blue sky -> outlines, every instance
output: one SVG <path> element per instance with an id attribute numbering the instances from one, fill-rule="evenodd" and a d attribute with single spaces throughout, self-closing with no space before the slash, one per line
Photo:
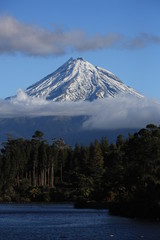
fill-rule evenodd
<path id="1" fill-rule="evenodd" d="M 160 0 L 57 0 L 1 0 L 0 5 L 0 77 L 1 81 L 0 98 L 4 98 L 16 94 L 18 88 L 24 89 L 55 70 L 71 57 L 75 58 L 80 56 L 95 65 L 103 67 L 116 74 L 123 82 L 149 98 L 160 99 L 160 81 L 159 77 L 160 65 L 160 29 L 159 25 L 160 21 Z"/>

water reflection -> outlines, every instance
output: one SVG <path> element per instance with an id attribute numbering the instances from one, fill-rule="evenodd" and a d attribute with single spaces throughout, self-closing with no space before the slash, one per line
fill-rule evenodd
<path id="1" fill-rule="evenodd" d="M 100 240 L 106 239 L 121 240 L 136 240 L 140 239 L 153 240 L 160 240 L 160 224 L 158 223 L 125 218 L 109 215 L 107 210 L 83 209 L 74 209 L 72 205 L 64 205 L 60 204 L 52 205 L 34 204 L 36 205 L 24 204 L 19 205 L 17 204 L 2 204 L 0 207 L 0 239 L 11 240 L 34 240 L 38 239 L 43 240 L 57 240 L 61 239 L 78 240 L 91 240 L 95 239 Z"/>

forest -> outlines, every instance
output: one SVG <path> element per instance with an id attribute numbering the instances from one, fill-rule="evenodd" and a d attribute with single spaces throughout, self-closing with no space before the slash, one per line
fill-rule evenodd
<path id="1" fill-rule="evenodd" d="M 37 129 L 30 140 L 21 138 L 15 139 L 11 136 L 8 136 L 8 140 L 2 144 L 0 156 L 0 202 L 16 202 L 20 203 L 39 202 L 73 202 L 76 207 L 83 207 L 108 208 L 111 214 L 116 214 L 129 217 L 135 217 L 150 218 L 160 220 L 160 127 L 149 123 L 146 127 L 133 134 L 128 134 L 128 138 L 119 135 L 115 143 L 109 143 L 106 137 L 102 138 L 100 141 L 96 140 L 88 146 L 80 146 L 77 144 L 73 147 L 66 144 L 63 139 L 56 139 L 50 144 L 45 140 L 42 132 Z"/>

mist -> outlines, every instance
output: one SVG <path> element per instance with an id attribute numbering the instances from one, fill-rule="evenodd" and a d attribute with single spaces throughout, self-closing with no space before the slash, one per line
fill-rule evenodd
<path id="1" fill-rule="evenodd" d="M 92 102 L 85 101 L 71 102 L 58 102 L 48 101 L 44 98 L 29 97 L 26 93 L 19 89 L 16 96 L 10 99 L 6 100 L 0 100 L 0 118 L 32 117 L 49 116 L 70 116 L 68 117 L 77 116 L 88 116 L 83 123 L 83 129 L 108 129 L 131 128 L 139 128 L 143 127 L 149 123 L 159 124 L 160 120 L 160 103 L 158 100 L 154 100 L 146 98 L 139 98 L 128 95 L 119 95 L 115 98 L 109 97 L 110 98 L 99 99 Z"/>

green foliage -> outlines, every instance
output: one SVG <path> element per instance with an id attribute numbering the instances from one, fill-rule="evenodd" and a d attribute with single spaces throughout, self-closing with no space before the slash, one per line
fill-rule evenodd
<path id="1" fill-rule="evenodd" d="M 40 131 L 38 130 L 37 129 L 32 137 L 33 139 L 38 140 L 42 140 L 43 139 L 43 135 L 45 135 Z"/>
<path id="2" fill-rule="evenodd" d="M 43 140 L 43 133 L 37 130 L 34 134 L 31 140 L 18 139 L 14 139 L 10 137 L 1 150 L 0 159 L 0 201 L 31 202 L 29 201 L 42 202 L 73 201 L 83 205 L 91 203 L 91 206 L 102 206 L 107 205 L 112 213 L 128 216 L 141 217 L 160 218 L 160 127 L 149 123 L 146 127 L 131 135 L 131 133 L 126 140 L 122 135 L 118 136 L 115 144 L 109 144 L 107 138 L 103 138 L 98 142 L 97 140 L 89 146 L 79 146 L 77 143 L 74 148 L 69 147 L 62 139 L 55 139 L 51 145 Z"/>
<path id="3" fill-rule="evenodd" d="M 118 187 L 115 192 L 115 197 L 111 205 L 111 211 L 117 213 L 128 216 L 147 217 L 160 218 L 160 176 L 159 172 L 160 168 L 160 129 L 150 124 L 146 129 L 141 129 L 138 133 L 131 136 L 128 141 L 127 140 L 124 149 L 123 161 L 120 163 L 123 170 L 116 174 L 123 176 L 117 185 Z M 113 189 L 115 190 L 116 184 L 111 184 Z"/>

